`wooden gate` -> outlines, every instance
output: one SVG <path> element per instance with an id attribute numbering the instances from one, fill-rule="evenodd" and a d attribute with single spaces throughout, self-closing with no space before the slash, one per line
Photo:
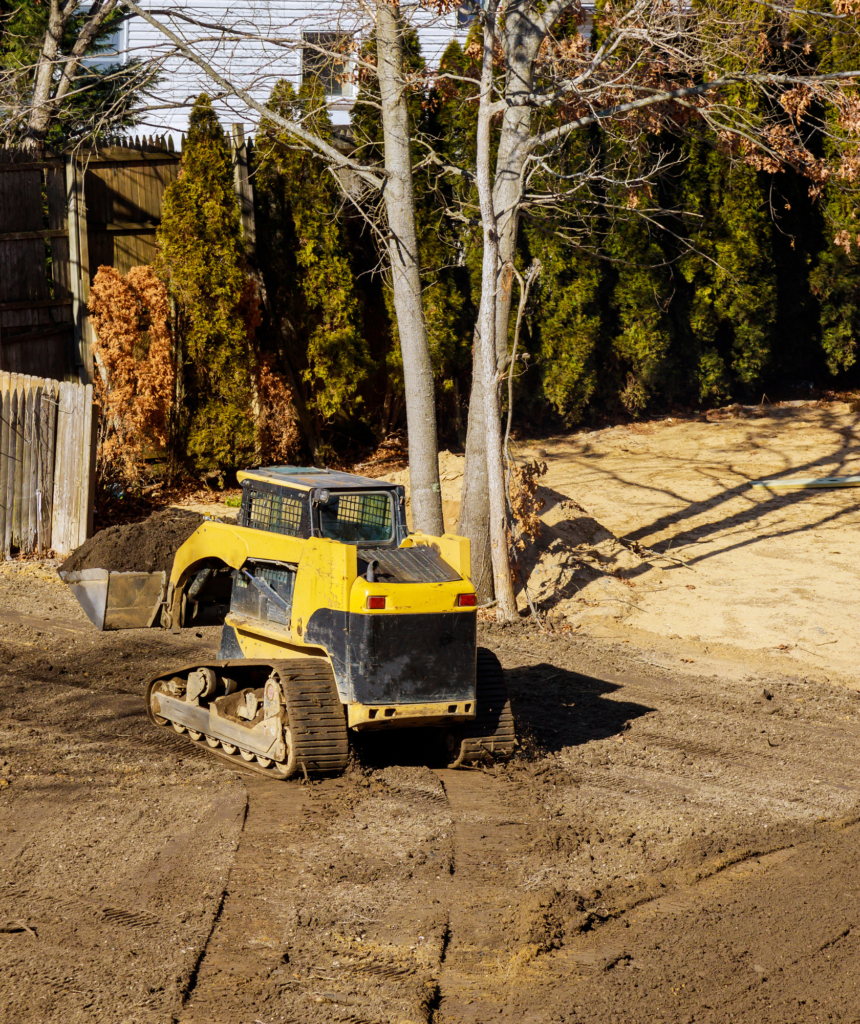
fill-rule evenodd
<path id="1" fill-rule="evenodd" d="M 164 191 L 178 176 L 182 160 L 170 139 L 136 138 L 36 160 L 26 151 L 0 148 L 0 370 L 60 380 L 92 381 L 92 337 L 87 315 L 90 284 L 100 265 L 113 266 L 123 275 L 134 266 L 151 264 L 156 257 L 156 240 Z M 254 239 L 253 189 L 249 175 L 250 147 L 237 125 L 231 140 L 234 180 L 246 240 L 253 249 Z"/>
<path id="2" fill-rule="evenodd" d="M 0 149 L 0 318 L 0 370 L 26 372 L 56 379 L 65 379 L 71 374 L 74 332 L 64 163 L 62 159 L 33 160 L 20 151 Z"/>

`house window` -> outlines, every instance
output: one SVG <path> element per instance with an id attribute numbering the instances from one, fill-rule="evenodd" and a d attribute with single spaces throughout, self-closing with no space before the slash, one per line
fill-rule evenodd
<path id="1" fill-rule="evenodd" d="M 457 29 L 463 29 L 468 27 L 476 20 L 477 14 L 477 4 L 468 1 L 464 3 L 458 8 L 456 14 L 457 22 Z"/>
<path id="2" fill-rule="evenodd" d="M 100 51 L 96 54 L 85 58 L 82 63 L 86 66 L 98 69 L 106 68 L 110 66 L 126 64 L 128 57 L 128 21 L 124 19 L 117 24 L 112 32 L 99 38 L 97 45 Z"/>
<path id="3" fill-rule="evenodd" d="M 353 37 L 349 34 L 333 32 L 313 32 L 303 34 L 305 45 L 303 52 L 302 67 L 303 80 L 313 77 L 318 79 L 329 97 L 352 97 L 351 66 L 350 56 L 353 46 Z"/>

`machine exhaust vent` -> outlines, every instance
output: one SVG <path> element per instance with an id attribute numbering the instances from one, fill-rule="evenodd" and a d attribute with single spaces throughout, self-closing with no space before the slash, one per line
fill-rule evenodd
<path id="1" fill-rule="evenodd" d="M 459 581 L 461 577 L 441 556 L 435 549 L 424 546 L 403 548 L 360 548 L 358 571 L 364 576 L 371 561 L 376 563 L 374 571 L 375 578 L 381 582 L 402 583 L 438 583 Z"/>

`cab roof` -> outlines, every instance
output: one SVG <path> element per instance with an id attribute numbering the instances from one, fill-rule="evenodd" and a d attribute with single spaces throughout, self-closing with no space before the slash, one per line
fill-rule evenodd
<path id="1" fill-rule="evenodd" d="M 338 471 L 311 467 L 276 466 L 238 472 L 237 477 L 240 483 L 247 480 L 278 484 L 302 490 L 310 490 L 316 488 L 341 489 L 345 488 L 377 490 L 391 488 L 393 485 L 384 481 L 376 480 Z"/>

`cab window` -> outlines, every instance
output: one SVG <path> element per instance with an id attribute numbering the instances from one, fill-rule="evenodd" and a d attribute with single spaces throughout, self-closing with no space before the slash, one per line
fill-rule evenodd
<path id="1" fill-rule="evenodd" d="M 251 486 L 245 496 L 244 525 L 253 528 L 298 537 L 307 536 L 307 500 L 305 496 L 292 491 L 279 491 L 258 489 Z"/>
<path id="2" fill-rule="evenodd" d="M 392 496 L 386 492 L 349 493 L 330 494 L 327 501 L 319 504 L 320 531 L 321 536 L 350 543 L 385 543 L 393 540 Z"/>

